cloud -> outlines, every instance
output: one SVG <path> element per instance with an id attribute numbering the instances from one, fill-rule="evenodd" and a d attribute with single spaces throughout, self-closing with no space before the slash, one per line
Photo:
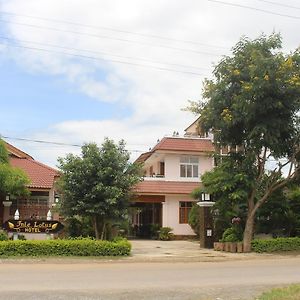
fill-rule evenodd
<path id="1" fill-rule="evenodd" d="M 121 119 L 111 115 L 101 120 L 91 120 L 79 121 L 66 114 L 65 121 L 41 129 L 38 124 L 35 129 L 29 132 L 30 137 L 69 142 L 96 141 L 100 143 L 106 135 L 117 140 L 124 138 L 128 143 L 128 148 L 135 144 L 141 145 L 139 150 L 147 150 L 159 138 L 174 131 L 181 131 L 193 121 L 194 116 L 181 111 L 189 99 L 194 100 L 200 99 L 203 79 L 211 74 L 212 65 L 220 60 L 223 54 L 229 54 L 229 48 L 235 44 L 241 35 L 246 35 L 255 38 L 262 32 L 270 33 L 274 30 L 280 30 L 287 45 L 294 49 L 300 44 L 294 32 L 295 20 L 288 19 L 204 1 L 180 1 L 164 0 L 160 1 L 140 0 L 123 1 L 119 0 L 102 1 L 94 0 L 42 0 L 12 0 L 0 2 L 0 8 L 4 11 L 13 12 L 18 15 L 3 15 L 8 22 L 3 29 L 11 38 L 26 41 L 33 41 L 41 44 L 19 43 L 22 47 L 43 48 L 51 51 L 47 52 L 29 49 L 0 47 L 0 51 L 5 52 L 16 61 L 18 65 L 30 72 L 49 75 L 49 81 L 59 77 L 66 87 L 84 95 L 89 99 L 127 108 L 129 113 Z M 31 149 L 39 158 L 55 165 L 55 158 L 65 152 L 56 148 L 47 150 Z M 28 15 L 51 19 L 68 21 L 69 24 L 25 17 L 20 15 Z M 102 58 L 98 60 L 66 55 L 57 52 L 67 52 L 72 54 Z M 181 71 L 199 73 L 200 75 L 181 73 Z M 248 5 L 257 6 L 257 2 L 253 0 Z M 55 45 L 65 48 L 50 47 L 42 44 Z M 67 48 L 87 50 L 78 52 Z M 79 26 L 71 23 L 85 24 L 90 26 Z M 177 72 L 157 69 L 172 69 Z M 264 3 L 258 4 L 264 9 Z M 142 34 L 153 35 L 148 37 Z M 25 26 L 19 23 L 31 25 Z M 170 38 L 165 39 L 157 36 Z M 207 46 L 201 44 L 212 44 Z"/>

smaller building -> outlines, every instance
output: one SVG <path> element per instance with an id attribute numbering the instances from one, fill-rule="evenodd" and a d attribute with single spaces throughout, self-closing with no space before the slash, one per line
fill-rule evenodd
<path id="1" fill-rule="evenodd" d="M 150 151 L 141 155 L 136 161 L 143 163 L 144 173 L 144 180 L 135 186 L 136 198 L 132 200 L 133 213 L 132 221 L 133 225 L 136 229 L 138 235 L 145 237 L 151 236 L 151 227 L 172 227 L 174 235 L 181 236 L 191 236 L 195 235 L 188 223 L 188 218 L 192 205 L 197 201 L 191 197 L 192 191 L 201 185 L 201 176 L 207 171 L 211 170 L 214 166 L 214 160 L 212 155 L 215 151 L 211 136 L 201 137 L 197 129 L 196 122 L 195 122 L 185 130 L 186 134 L 182 137 L 176 134 L 169 137 L 165 137 Z"/>
<path id="2" fill-rule="evenodd" d="M 12 166 L 23 170 L 29 178 L 30 182 L 28 186 L 30 193 L 29 197 L 16 197 L 10 196 L 9 203 L 6 198 L 0 199 L 0 221 L 2 223 L 9 219 L 13 219 L 16 210 L 18 209 L 20 214 L 20 219 L 27 220 L 25 219 L 45 220 L 49 209 L 52 209 L 56 202 L 55 182 L 59 175 L 57 170 L 35 160 L 33 157 L 5 141 L 6 148 L 9 154 L 9 161 Z"/>

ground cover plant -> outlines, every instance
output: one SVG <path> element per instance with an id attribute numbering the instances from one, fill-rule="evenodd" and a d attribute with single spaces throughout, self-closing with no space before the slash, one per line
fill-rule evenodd
<path id="1" fill-rule="evenodd" d="M 292 285 L 288 287 L 282 288 L 276 288 L 271 290 L 271 291 L 263 293 L 257 300 L 296 300 L 300 299 L 300 285 L 298 284 L 294 285 Z"/>

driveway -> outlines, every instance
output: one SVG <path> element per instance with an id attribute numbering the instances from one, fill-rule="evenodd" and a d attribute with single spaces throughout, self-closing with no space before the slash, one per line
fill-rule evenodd
<path id="1" fill-rule="evenodd" d="M 236 260 L 259 259 L 263 258 L 274 257 L 274 255 L 270 254 L 244 253 L 231 253 L 216 251 L 212 249 L 201 249 L 198 241 L 168 241 L 146 240 L 131 240 L 132 248 L 132 256 L 126 259 L 127 260 L 142 262 L 140 261 L 150 262 L 174 262 L 172 261 L 181 262 L 188 262 L 192 261 L 199 262 L 219 261 Z M 278 257 L 286 257 L 286 255 L 278 255 Z"/>

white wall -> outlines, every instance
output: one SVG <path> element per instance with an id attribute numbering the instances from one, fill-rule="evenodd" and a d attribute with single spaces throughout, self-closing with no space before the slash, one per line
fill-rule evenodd
<path id="1" fill-rule="evenodd" d="M 184 178 L 180 177 L 180 159 L 181 155 L 175 154 L 167 154 L 165 157 L 165 180 L 172 181 L 199 181 L 200 177 L 207 171 L 211 170 L 213 167 L 213 158 L 209 156 L 199 155 L 198 154 L 199 162 L 199 171 L 198 178 Z"/>
<path id="2" fill-rule="evenodd" d="M 170 227 L 174 230 L 172 232 L 176 235 L 195 235 L 194 231 L 192 229 L 189 224 L 180 224 L 179 221 L 179 202 L 182 201 L 196 201 L 188 196 L 174 195 L 168 195 L 165 197 L 165 201 L 163 204 L 162 218 L 163 220 L 163 227 Z"/>

